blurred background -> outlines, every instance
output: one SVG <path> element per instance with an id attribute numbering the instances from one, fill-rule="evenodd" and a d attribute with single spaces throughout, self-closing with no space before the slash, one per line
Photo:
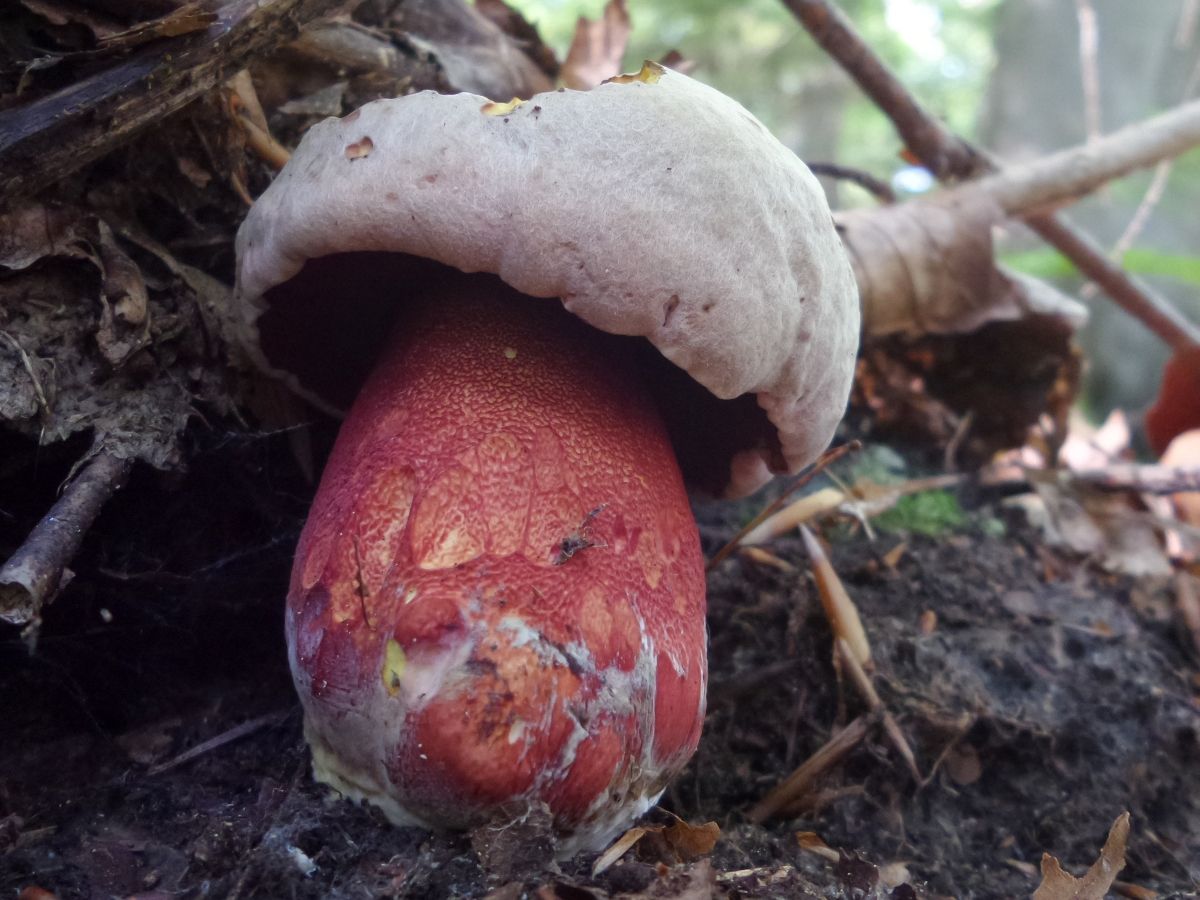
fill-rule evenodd
<path id="1" fill-rule="evenodd" d="M 916 95 L 956 131 L 1013 163 L 1088 140 L 1173 106 L 1200 93 L 1200 0 L 842 0 L 841 4 L 870 43 Z M 804 160 L 853 166 L 890 182 L 902 196 L 932 188 L 926 173 L 907 164 L 889 123 L 807 36 L 779 0 L 627 0 L 633 28 L 624 69 L 677 50 L 691 74 L 741 101 Z M 1200 319 L 1200 154 L 1195 153 L 1116 183 L 1070 210 L 1069 216 L 1194 319 Z M 1003 260 L 1015 268 L 1047 278 L 1088 303 L 1092 319 L 1080 337 L 1087 365 L 1082 409 L 1093 421 L 1120 407 L 1136 418 L 1152 401 L 1167 352 L 1157 339 L 1083 284 L 1067 262 L 1016 226 L 1002 239 Z M 578 17 L 600 18 L 605 0 L 507 0 L 538 27 L 543 39 L 564 57 Z M 874 201 L 853 184 L 826 182 L 835 207 L 866 205 Z"/>

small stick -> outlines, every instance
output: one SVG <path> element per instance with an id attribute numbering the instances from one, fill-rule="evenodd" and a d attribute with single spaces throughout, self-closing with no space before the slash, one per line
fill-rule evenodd
<path id="1" fill-rule="evenodd" d="M 833 163 L 805 161 L 808 168 L 816 175 L 847 181 L 857 185 L 872 195 L 883 204 L 893 204 L 896 200 L 895 192 L 887 182 L 865 171 Z"/>
<path id="2" fill-rule="evenodd" d="M 817 475 L 849 453 L 858 451 L 862 446 L 861 441 L 853 440 L 846 444 L 827 450 L 810 466 L 797 475 L 784 489 L 778 498 L 765 507 L 715 554 L 708 562 L 705 569 L 706 573 L 712 571 L 733 552 L 748 533 L 784 506 L 790 496 L 813 480 Z"/>
<path id="3" fill-rule="evenodd" d="M 146 773 L 150 776 L 155 776 L 180 766 L 223 746 L 247 736 L 267 726 L 278 724 L 289 714 L 290 710 L 285 710 L 265 714 L 245 722 L 197 745 L 167 761 L 151 767 Z"/>
<path id="4" fill-rule="evenodd" d="M 1049 470 L 1047 474 L 1056 474 L 1065 481 L 1086 485 L 1098 490 L 1112 492 L 1133 491 L 1144 494 L 1161 495 L 1200 491 L 1200 467 L 1175 467 L 1158 464 L 1122 463 L 1099 469 L 1069 470 Z M 982 479 L 984 485 L 993 486 L 1030 484 L 1030 479 L 1026 475 L 1003 476 L 988 475 L 986 469 Z"/>
<path id="5" fill-rule="evenodd" d="M 794 804 L 811 790 L 813 783 L 822 775 L 834 767 L 865 739 L 876 719 L 875 715 L 864 715 L 855 719 L 832 737 L 790 775 L 772 790 L 749 811 L 747 816 L 750 821 L 757 824 L 773 817 Z"/>
<path id="6" fill-rule="evenodd" d="M 1084 482 L 1099 489 L 1109 491 L 1133 491 L 1158 495 L 1185 492 L 1200 491 L 1200 467 L 1177 467 L 1149 464 L 1120 464 L 1096 470 L 1079 470 L 1068 473 L 1071 479 Z"/>
<path id="7" fill-rule="evenodd" d="M 96 454 L 64 488 L 61 496 L 31 532 L 20 548 L 0 568 L 0 619 L 15 625 L 23 625 L 37 620 L 42 607 L 52 599 L 62 585 L 66 567 L 78 550 L 87 531 L 108 499 L 123 485 L 132 465 L 132 460 L 118 458 L 103 450 Z"/>
<path id="8" fill-rule="evenodd" d="M 923 783 L 923 777 L 917 765 L 913 751 L 896 720 L 885 707 L 874 687 L 872 680 L 856 657 L 848 642 L 843 637 L 837 637 L 835 642 L 839 658 L 849 673 L 852 682 L 872 711 L 881 717 L 881 721 L 887 737 L 905 761 L 917 784 Z"/>
<path id="9" fill-rule="evenodd" d="M 1041 214 L 1024 219 L 1026 224 L 1045 241 L 1057 249 L 1075 265 L 1081 273 L 1101 288 L 1112 300 L 1175 351 L 1200 345 L 1200 329 L 1168 302 L 1109 258 L 1103 249 L 1089 236 L 1070 225 L 1065 219 L 1053 214 Z"/>

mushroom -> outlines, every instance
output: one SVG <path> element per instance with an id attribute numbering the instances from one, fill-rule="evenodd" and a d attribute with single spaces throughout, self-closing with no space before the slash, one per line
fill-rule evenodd
<path id="1" fill-rule="evenodd" d="M 302 701 L 315 776 L 347 796 L 374 803 L 395 823 L 460 828 L 518 818 L 539 803 L 548 806 L 565 852 L 600 846 L 652 804 L 697 748 L 704 711 L 706 674 L 705 569 L 685 486 L 743 496 L 771 475 L 807 465 L 830 441 L 849 392 L 860 323 L 854 281 L 820 187 L 806 167 L 738 103 L 681 74 L 649 63 L 590 92 L 558 91 L 502 105 L 474 95 L 419 94 L 376 102 L 310 129 L 286 168 L 253 207 L 238 236 L 237 329 L 253 361 L 326 410 L 354 401 L 332 451 L 297 549 L 285 613 L 290 665 Z"/>

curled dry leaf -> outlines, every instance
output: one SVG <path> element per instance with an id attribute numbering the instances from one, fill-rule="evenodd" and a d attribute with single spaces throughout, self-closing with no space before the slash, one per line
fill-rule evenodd
<path id="1" fill-rule="evenodd" d="M 879 336 L 902 332 L 913 334 L 954 334 L 974 331 L 987 322 L 1018 319 L 1034 314 L 1056 316 L 1077 329 L 1086 319 L 1085 307 L 1038 280 L 1003 270 L 995 265 L 992 228 L 1004 218 L 1003 210 L 986 193 L 962 189 L 928 200 L 869 210 L 842 211 L 835 218 L 850 253 L 862 304 L 864 333 Z"/>
<path id="2" fill-rule="evenodd" d="M 1125 864 L 1125 852 L 1130 826 L 1130 813 L 1124 812 L 1116 820 L 1112 826 L 1098 859 L 1081 878 L 1076 878 L 1065 871 L 1057 859 L 1048 853 L 1043 854 L 1041 865 L 1042 882 L 1033 895 L 1033 900 L 1103 900 Z"/>
<path id="3" fill-rule="evenodd" d="M 631 32 L 631 24 L 625 0 L 608 0 L 600 18 L 594 21 L 580 17 L 566 58 L 560 70 L 560 78 L 569 89 L 588 90 L 622 71 L 622 62 Z"/>
<path id="4" fill-rule="evenodd" d="M 720 837 L 720 828 L 714 820 L 694 826 L 679 818 L 673 824 L 665 828 L 662 834 L 668 845 L 682 862 L 689 862 L 711 853 Z"/>

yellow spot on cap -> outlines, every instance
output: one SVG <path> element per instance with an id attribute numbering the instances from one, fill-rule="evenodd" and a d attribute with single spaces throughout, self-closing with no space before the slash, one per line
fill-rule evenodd
<path id="1" fill-rule="evenodd" d="M 664 67 L 653 61 L 645 60 L 639 72 L 628 74 L 621 74 L 605 80 L 604 84 L 610 83 L 623 84 L 638 83 L 653 84 L 657 83 L 665 72 Z"/>
<path id="2" fill-rule="evenodd" d="M 520 99 L 515 97 L 506 103 L 502 103 L 494 101 L 489 101 L 481 106 L 481 110 L 485 115 L 494 116 L 502 116 L 510 114 L 517 108 L 525 102 Z"/>
<path id="3" fill-rule="evenodd" d="M 406 655 L 400 644 L 394 639 L 389 639 L 386 646 L 382 675 L 384 684 L 390 696 L 394 696 L 398 693 L 406 666 Z"/>
<path id="4" fill-rule="evenodd" d="M 518 352 L 515 348 L 511 347 L 504 347 L 504 356 L 509 360 L 513 360 L 518 356 Z"/>

